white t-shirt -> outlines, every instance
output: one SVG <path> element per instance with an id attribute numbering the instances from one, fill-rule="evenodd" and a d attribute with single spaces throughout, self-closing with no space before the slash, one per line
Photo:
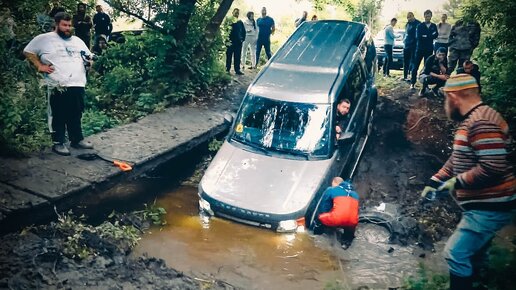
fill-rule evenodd
<path id="1" fill-rule="evenodd" d="M 56 32 L 50 32 L 36 36 L 29 43 L 25 48 L 24 52 L 36 54 L 40 59 L 43 64 L 54 66 L 54 72 L 50 74 L 45 74 L 45 79 L 48 86 L 75 87 L 85 87 L 86 83 L 86 70 L 83 64 L 83 60 L 81 56 L 81 51 L 84 51 L 86 55 L 91 55 L 90 51 L 82 40 L 75 36 L 65 39 L 61 38 Z"/>

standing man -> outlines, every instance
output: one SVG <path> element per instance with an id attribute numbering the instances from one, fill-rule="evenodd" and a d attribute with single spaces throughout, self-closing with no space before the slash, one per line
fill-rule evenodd
<path id="1" fill-rule="evenodd" d="M 392 18 L 389 25 L 386 26 L 384 30 L 384 49 L 385 53 L 384 62 L 383 73 L 384 77 L 390 77 L 390 66 L 392 62 L 393 58 L 392 56 L 394 43 L 395 43 L 395 39 L 396 37 L 394 31 L 394 27 L 397 23 L 397 19 L 396 18 Z"/>
<path id="2" fill-rule="evenodd" d="M 436 84 L 432 90 L 434 95 L 438 96 L 438 89 L 444 86 L 446 81 L 450 77 L 447 74 L 447 69 L 446 50 L 443 46 L 437 50 L 435 54 L 428 58 L 425 64 L 424 70 L 420 77 L 420 81 L 422 84 L 422 88 L 420 91 L 419 96 L 422 97 L 424 96 L 429 85 Z"/>
<path id="3" fill-rule="evenodd" d="M 71 16 L 64 12 L 60 12 L 55 15 L 56 26 L 54 31 L 38 35 L 25 47 L 24 54 L 34 65 L 38 71 L 44 74 L 47 87 L 49 106 L 49 123 L 52 133 L 53 151 L 60 155 L 71 155 L 65 144 L 65 130 L 67 130 L 69 139 L 72 147 L 83 149 L 93 149 L 92 144 L 83 140 L 81 124 L 82 113 L 84 108 L 84 99 L 86 80 L 86 69 L 83 61 L 82 54 L 90 55 L 91 53 L 82 40 L 71 34 L 72 22 Z"/>
<path id="4" fill-rule="evenodd" d="M 403 74 L 404 72 L 403 79 L 405 81 L 409 81 L 408 76 L 412 69 L 412 65 L 415 53 L 417 41 L 416 40 L 416 31 L 417 27 L 421 22 L 415 18 L 413 12 L 407 12 L 407 23 L 405 27 L 404 49 L 403 51 L 404 57 Z"/>
<path id="5" fill-rule="evenodd" d="M 75 35 L 85 42 L 86 46 L 90 49 L 90 45 L 92 22 L 90 15 L 86 15 L 86 4 L 80 2 L 77 6 L 77 14 L 73 16 L 73 24 Z"/>
<path id="6" fill-rule="evenodd" d="M 418 69 L 423 58 L 425 63 L 429 57 L 433 54 L 433 40 L 437 38 L 438 36 L 437 26 L 431 22 L 432 14 L 431 10 L 426 10 L 424 13 L 425 22 L 419 24 L 416 29 L 416 48 L 414 60 L 412 68 L 411 81 L 411 89 L 415 89 L 415 84 L 417 79 L 417 75 Z"/>
<path id="7" fill-rule="evenodd" d="M 257 51 L 256 56 L 257 60 L 256 62 L 258 65 L 261 52 L 262 46 L 265 48 L 265 52 L 269 60 L 272 56 L 270 46 L 270 37 L 275 31 L 275 24 L 273 18 L 267 16 L 267 11 L 265 7 L 263 7 L 261 12 L 262 16 L 257 21 L 257 23 L 259 30 L 257 42 Z"/>
<path id="8" fill-rule="evenodd" d="M 443 14 L 441 18 L 441 22 L 438 25 L 438 36 L 435 42 L 434 46 L 434 50 L 437 51 L 440 47 L 444 47 L 446 50 L 446 55 L 448 52 L 448 44 L 451 31 L 451 26 L 450 24 L 446 22 L 447 18 L 447 14 Z"/>
<path id="9" fill-rule="evenodd" d="M 302 17 L 295 20 L 295 27 L 297 27 L 307 20 L 307 11 L 303 11 Z"/>
<path id="10" fill-rule="evenodd" d="M 478 277 L 479 266 L 484 260 L 487 249 L 496 232 L 506 225 L 510 223 L 516 204 L 516 181 L 511 164 L 508 160 L 508 151 L 510 138 L 508 125 L 501 115 L 489 106 L 483 104 L 478 89 L 478 85 L 474 77 L 466 74 L 458 74 L 449 78 L 444 88 L 445 96 L 445 110 L 448 117 L 460 123 L 455 134 L 452 154 L 446 163 L 431 179 L 431 186 L 426 186 L 422 193 L 423 198 L 429 192 L 435 190 L 449 190 L 463 210 L 462 217 L 455 231 L 448 240 L 444 250 L 444 256 L 447 261 L 450 273 L 450 290 L 472 289 L 472 284 Z"/>
<path id="11" fill-rule="evenodd" d="M 242 49 L 242 68 L 244 68 L 246 64 L 247 52 L 249 48 L 251 60 L 251 68 L 256 68 L 256 45 L 257 41 L 258 29 L 256 22 L 254 18 L 254 12 L 250 11 L 247 14 L 247 19 L 243 22 L 246 34 Z"/>
<path id="12" fill-rule="evenodd" d="M 464 20 L 460 20 L 452 27 L 449 42 L 449 54 L 448 58 L 449 68 L 449 75 L 454 71 L 456 67 L 458 61 L 459 68 L 463 66 L 463 62 L 470 59 L 474 49 L 478 46 L 479 42 L 481 29 L 478 23 L 473 21 L 467 22 Z"/>
<path id="13" fill-rule="evenodd" d="M 105 13 L 104 14 L 103 9 L 101 5 L 97 5 L 96 8 L 97 13 L 94 15 L 93 19 L 93 23 L 95 31 L 95 34 L 94 45 L 96 44 L 100 35 L 105 35 L 108 41 L 113 28 L 112 26 L 110 17 Z"/>
<path id="14" fill-rule="evenodd" d="M 239 9 L 235 8 L 232 13 L 232 16 L 226 18 L 226 27 L 228 34 L 228 38 L 226 41 L 226 70 L 229 74 L 232 62 L 232 58 L 234 58 L 234 70 L 237 75 L 244 75 L 241 71 L 240 65 L 242 49 L 242 44 L 245 39 L 246 35 L 244 24 L 238 19 L 239 15 Z"/>

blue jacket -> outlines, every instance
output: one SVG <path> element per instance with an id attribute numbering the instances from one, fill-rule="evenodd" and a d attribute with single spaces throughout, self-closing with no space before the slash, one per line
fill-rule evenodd
<path id="1" fill-rule="evenodd" d="M 328 187 L 323 194 L 321 202 L 318 209 L 318 213 L 323 213 L 331 211 L 333 207 L 333 198 L 341 196 L 350 196 L 359 201 L 359 195 L 354 189 L 353 185 L 349 181 L 345 181 L 335 187 Z"/>
<path id="2" fill-rule="evenodd" d="M 405 35 L 404 44 L 405 48 L 415 48 L 416 44 L 416 32 L 417 26 L 421 23 L 419 20 L 415 19 L 415 20 L 411 22 L 407 22 L 405 29 Z"/>
<path id="3" fill-rule="evenodd" d="M 426 23 L 422 22 L 417 26 L 416 33 L 416 38 L 417 42 L 416 49 L 417 52 L 428 52 L 432 53 L 434 48 L 433 43 L 434 39 L 438 38 L 438 30 L 436 24 L 432 23 L 427 27 Z"/>

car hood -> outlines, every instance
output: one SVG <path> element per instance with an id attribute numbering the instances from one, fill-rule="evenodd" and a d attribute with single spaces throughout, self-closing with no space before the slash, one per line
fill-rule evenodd
<path id="1" fill-rule="evenodd" d="M 316 193 L 330 168 L 331 159 L 323 160 L 299 160 L 285 159 L 274 156 L 268 156 L 247 151 L 225 142 L 211 163 L 201 181 L 201 187 L 206 194 L 219 201 L 244 209 L 273 214 L 287 214 L 296 212 L 306 208 Z"/>

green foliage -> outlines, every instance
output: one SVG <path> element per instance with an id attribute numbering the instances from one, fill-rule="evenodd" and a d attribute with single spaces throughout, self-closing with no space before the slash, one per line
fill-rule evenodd
<path id="1" fill-rule="evenodd" d="M 489 252 L 490 261 L 489 266 L 488 274 L 489 280 L 489 289 L 493 289 L 504 290 L 514 289 L 514 273 L 516 273 L 516 252 L 514 246 L 514 242 L 513 240 L 510 249 L 499 246 L 501 245 L 496 245 L 492 246 Z"/>
<path id="2" fill-rule="evenodd" d="M 113 127 L 117 123 L 113 119 L 107 116 L 104 112 L 100 111 L 96 111 L 91 109 L 87 109 L 83 114 L 82 120 L 82 124 L 83 132 L 84 136 L 88 136 L 102 131 L 109 128 Z"/>
<path id="3" fill-rule="evenodd" d="M 144 208 L 143 210 L 134 212 L 134 214 L 144 220 L 149 220 L 155 225 L 163 226 L 167 224 L 165 217 L 166 213 L 167 213 L 165 209 L 156 205 L 156 201 L 154 201 L 152 205 L 144 204 Z"/>
<path id="4" fill-rule="evenodd" d="M 208 145 L 208 150 L 211 152 L 217 152 L 223 144 L 224 140 L 218 140 L 214 138 L 215 139 L 212 139 Z"/>
<path id="5" fill-rule="evenodd" d="M 401 289 L 412 290 L 445 290 L 449 289 L 449 282 L 448 275 L 445 275 L 437 273 L 433 273 L 428 271 L 422 263 L 419 268 L 416 277 L 410 277 L 406 280 L 405 284 Z"/>
<path id="6" fill-rule="evenodd" d="M 482 92 L 485 102 L 491 105 L 503 115 L 510 124 L 511 129 L 515 130 L 516 122 L 516 84 L 514 81 L 514 73 L 516 70 L 516 61 L 513 60 L 516 53 L 516 7 L 513 0 L 502 0 L 498 1 L 482 0 L 468 0 L 463 3 L 462 8 L 463 17 L 467 19 L 476 19 L 482 26 L 482 31 L 480 44 L 474 53 L 474 58 L 479 64 L 482 75 Z"/>
<path id="7" fill-rule="evenodd" d="M 207 40 L 203 38 L 205 27 L 218 8 L 216 1 L 199 0 L 187 24 L 186 34 L 181 42 L 177 44 L 175 36 L 167 32 L 176 28 L 177 21 L 176 12 L 181 12 L 180 7 L 171 2 L 157 2 L 149 11 L 145 6 L 148 1 L 130 1 L 129 5 L 142 8 L 141 14 L 145 16 L 148 11 L 153 12 L 148 15 L 160 29 L 150 29 L 140 36 L 127 35 L 125 44 L 112 43 L 94 65 L 94 69 L 90 71 L 86 88 L 85 109 L 83 120 L 84 135 L 90 135 L 123 123 L 134 121 L 148 114 L 163 110 L 167 106 L 190 100 L 196 94 L 201 94 L 215 85 L 229 80 L 220 61 L 223 49 L 221 36 L 217 34 L 206 55 L 198 59 L 192 57 L 198 44 Z M 23 1 L 0 1 L 3 7 L 10 8 L 10 16 L 15 23 L 16 44 L 12 47 L 7 45 L 10 35 L 8 27 L 2 22 L 0 28 L 0 76 L 2 87 L 0 94 L 0 153 L 28 153 L 49 145 L 50 141 L 46 119 L 46 95 L 42 85 L 41 76 L 23 58 L 22 50 L 31 39 L 44 31 L 43 26 L 48 25 L 37 20 L 48 14 L 51 8 L 51 1 L 35 0 Z M 65 0 L 59 4 L 73 14 L 76 8 L 77 1 Z"/>
<path id="8" fill-rule="evenodd" d="M 334 281 L 328 282 L 327 282 L 324 287 L 324 290 L 344 290 L 351 289 L 351 287 L 347 286 L 344 285 L 341 281 L 337 280 Z"/>
<path id="9" fill-rule="evenodd" d="M 93 236 L 98 236 L 101 240 L 101 244 L 110 244 L 123 247 L 126 246 L 130 249 L 135 247 L 140 239 L 142 231 L 134 225 L 122 222 L 124 216 L 119 215 L 114 212 L 109 215 L 108 219 L 99 225 L 93 226 L 85 222 L 86 218 L 84 215 L 76 217 L 71 210 L 66 213 L 61 214 L 57 213 L 58 219 L 53 228 L 64 238 L 62 251 L 65 256 L 76 259 L 83 259 L 93 255 L 98 255 L 102 249 L 91 245 L 88 241 Z M 149 221 L 156 225 L 162 226 L 166 224 L 164 217 L 166 213 L 165 208 L 156 206 L 154 202 L 151 206 L 145 204 L 145 209 L 131 213 L 136 217 L 142 221 Z"/>

